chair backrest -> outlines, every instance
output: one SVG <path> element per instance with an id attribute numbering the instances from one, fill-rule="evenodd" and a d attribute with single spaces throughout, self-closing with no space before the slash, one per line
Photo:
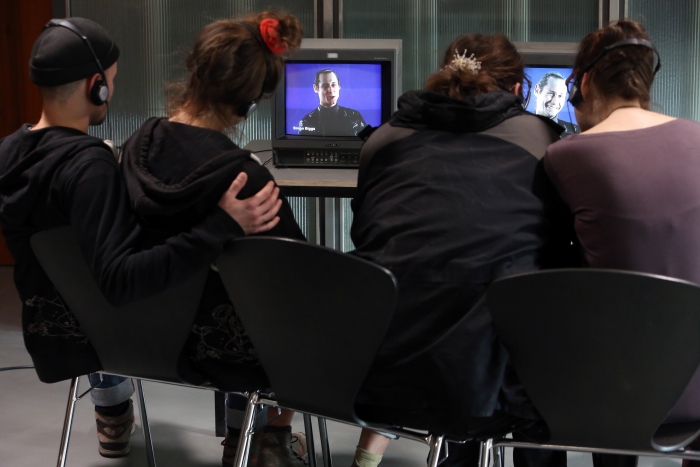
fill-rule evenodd
<path id="1" fill-rule="evenodd" d="M 66 304 L 74 314 L 95 349 L 105 371 L 110 373 L 171 382 L 182 382 L 177 374 L 177 361 L 191 328 L 203 290 L 207 274 L 206 268 L 195 273 L 186 283 L 171 288 L 151 297 L 120 307 L 112 306 L 105 298 L 92 275 L 70 226 L 40 232 L 31 237 L 31 246 L 40 263 Z"/>
<path id="2" fill-rule="evenodd" d="M 651 450 L 653 436 L 685 388 L 700 363 L 700 287 L 683 281 L 646 274 L 606 270 L 579 269 L 544 271 L 505 278 L 494 282 L 488 291 L 488 302 L 498 333 L 509 352 L 516 371 L 526 391 L 548 426 L 550 434 L 549 444 L 618 449 Z"/>
<path id="3" fill-rule="evenodd" d="M 229 245 L 217 261 L 218 268 L 229 294 L 259 356 L 280 405 L 331 418 L 361 424 L 354 413 L 354 400 L 367 374 L 388 327 L 396 301 L 396 281 L 388 270 L 367 261 L 323 247 L 288 239 L 257 237 L 236 240 Z"/>

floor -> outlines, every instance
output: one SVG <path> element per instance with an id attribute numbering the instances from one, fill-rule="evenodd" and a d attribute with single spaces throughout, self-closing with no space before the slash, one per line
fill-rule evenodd
<path id="1" fill-rule="evenodd" d="M 32 370 L 0 371 L 0 467 L 30 467 L 55 465 L 58 452 L 68 392 L 68 381 L 49 385 L 40 382 Z M 214 397 L 213 392 L 145 382 L 144 387 L 156 456 L 159 465 L 168 466 L 220 467 L 221 438 L 215 438 L 214 421 Z M 142 431 L 138 430 L 132 439 L 132 450 L 128 458 L 112 460 L 99 457 L 92 409 L 89 399 L 80 401 L 77 406 L 67 461 L 68 466 L 103 467 L 147 466 Z M 21 330 L 20 302 L 12 281 L 12 267 L 0 266 L 0 367 L 32 364 L 24 347 Z M 350 466 L 360 429 L 329 421 L 329 433 L 334 465 L 341 467 Z M 401 439 L 391 444 L 382 463 L 382 467 L 424 467 L 428 451 L 425 445 Z M 641 458 L 639 467 L 679 467 L 680 461 L 661 458 Z M 569 467 L 591 467 L 590 454 L 568 453 Z M 301 416 L 294 419 L 293 431 L 304 431 Z M 513 466 L 509 451 L 506 456 L 506 467 Z M 81 390 L 87 389 L 87 381 L 82 381 Z"/>

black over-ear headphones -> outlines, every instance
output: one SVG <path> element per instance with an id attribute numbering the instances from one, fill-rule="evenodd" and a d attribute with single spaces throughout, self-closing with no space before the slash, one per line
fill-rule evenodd
<path id="1" fill-rule="evenodd" d="M 265 57 L 266 67 L 265 77 L 262 88 L 260 93 L 253 101 L 242 104 L 237 111 L 238 115 L 247 118 L 255 109 L 262 98 L 265 92 L 272 92 L 273 90 L 268 88 L 270 87 L 269 78 L 269 72 L 272 66 L 269 60 L 269 54 L 271 53 L 259 33 L 250 25 L 244 22 L 237 22 L 242 26 L 248 30 L 258 42 L 262 49 Z"/>
<path id="2" fill-rule="evenodd" d="M 585 67 L 581 71 L 576 74 L 569 90 L 569 103 L 576 108 L 583 100 L 583 96 L 581 92 L 581 83 L 584 74 L 590 70 L 600 59 L 612 50 L 619 47 L 636 45 L 649 48 L 654 52 L 657 58 L 657 63 L 654 70 L 654 76 L 658 72 L 661 66 L 660 56 L 657 50 L 649 40 L 633 38 L 619 41 L 614 43 L 609 46 L 605 47 L 601 53 Z"/>
<path id="3" fill-rule="evenodd" d="M 97 106 L 103 105 L 107 102 L 109 95 L 109 90 L 104 70 L 99 59 L 96 54 L 89 40 L 77 27 L 67 20 L 56 19 L 52 19 L 45 25 L 44 29 L 51 27 L 63 27 L 69 29 L 80 37 L 87 46 L 91 53 L 96 63 L 101 79 L 96 80 L 90 90 L 90 99 L 93 104 Z"/>

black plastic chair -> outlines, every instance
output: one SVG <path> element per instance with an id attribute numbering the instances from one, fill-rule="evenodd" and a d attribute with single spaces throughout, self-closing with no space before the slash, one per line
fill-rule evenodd
<path id="1" fill-rule="evenodd" d="M 382 267 L 359 258 L 322 247 L 288 239 L 258 237 L 235 240 L 227 247 L 216 263 L 222 278 L 256 350 L 270 380 L 277 403 L 281 406 L 318 416 L 394 434 L 430 445 L 429 466 L 436 467 L 444 436 L 437 433 L 425 433 L 388 426 L 367 423 L 358 417 L 354 408 L 355 398 L 368 373 L 391 320 L 396 298 L 396 283 L 392 274 Z M 237 467 L 245 465 L 250 434 L 249 426 L 242 430 L 246 447 L 238 451 Z M 324 463 L 331 465 L 328 447 L 324 445 Z"/>
<path id="2" fill-rule="evenodd" d="M 488 290 L 488 303 L 498 332 L 511 356 L 514 367 L 532 401 L 546 423 L 550 436 L 540 444 L 515 442 L 503 439 L 495 442 L 494 447 L 532 447 L 563 450 L 700 459 L 700 453 L 682 449 L 700 434 L 700 422 L 664 424 L 664 420 L 700 364 L 700 287 L 689 282 L 647 274 L 608 270 L 577 269 L 545 271 L 509 277 L 496 281 Z"/>
<path id="3" fill-rule="evenodd" d="M 179 378 L 177 368 L 178 358 L 192 326 L 208 272 L 207 268 L 194 272 L 191 278 L 184 283 L 149 298 L 121 307 L 114 307 L 105 299 L 91 273 L 77 243 L 71 227 L 64 227 L 36 233 L 31 239 L 31 246 L 40 263 L 65 302 L 75 315 L 97 353 L 105 372 L 136 378 L 142 422 L 149 465 L 155 467 L 155 460 L 141 383 L 141 379 L 189 386 Z M 78 376 L 71 381 L 70 390 L 58 462 L 59 467 L 63 467 L 66 461 L 75 404 L 78 399 Z M 213 390 L 217 388 L 193 386 Z"/>

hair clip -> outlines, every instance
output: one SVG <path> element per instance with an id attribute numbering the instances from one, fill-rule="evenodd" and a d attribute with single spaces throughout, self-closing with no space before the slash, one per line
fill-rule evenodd
<path id="1" fill-rule="evenodd" d="M 473 74 L 477 75 L 481 67 L 481 62 L 476 59 L 473 52 L 468 58 L 466 55 L 467 51 L 465 48 L 463 53 L 459 54 L 456 48 L 454 52 L 454 57 L 452 61 L 445 67 L 455 71 L 462 70 L 469 70 Z"/>

